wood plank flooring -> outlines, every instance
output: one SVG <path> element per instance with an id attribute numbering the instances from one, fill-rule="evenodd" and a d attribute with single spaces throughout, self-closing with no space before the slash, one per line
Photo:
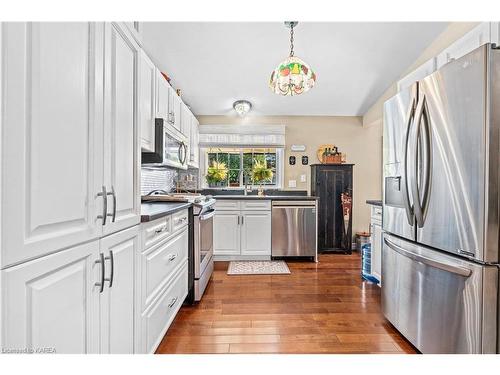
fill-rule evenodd
<path id="1" fill-rule="evenodd" d="M 157 350 L 157 354 L 168 353 L 416 353 L 415 349 L 386 321 L 380 310 L 380 288 L 367 282 L 363 282 L 360 277 L 360 258 L 358 253 L 351 255 L 320 255 L 320 263 L 287 262 L 292 273 L 288 275 L 255 275 L 227 276 L 227 262 L 217 262 L 212 279 L 201 302 L 194 306 L 183 306 Z"/>

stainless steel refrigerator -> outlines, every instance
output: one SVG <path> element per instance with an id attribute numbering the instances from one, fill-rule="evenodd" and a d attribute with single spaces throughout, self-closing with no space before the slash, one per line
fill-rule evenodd
<path id="1" fill-rule="evenodd" d="M 448 64 L 387 101 L 384 106 L 384 162 L 382 282 L 382 307 L 384 316 L 422 353 L 499 353 L 499 317 L 499 198 L 500 124 L 500 51 L 487 44 Z"/>

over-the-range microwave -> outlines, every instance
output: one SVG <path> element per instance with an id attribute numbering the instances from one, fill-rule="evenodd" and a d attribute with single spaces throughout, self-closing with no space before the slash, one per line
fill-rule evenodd
<path id="1" fill-rule="evenodd" d="M 187 143 L 187 139 L 184 135 L 174 128 L 166 121 L 162 118 L 155 118 L 155 148 L 154 152 L 142 152 L 142 165 L 147 166 L 165 166 L 183 169 L 187 169 L 188 148 Z"/>

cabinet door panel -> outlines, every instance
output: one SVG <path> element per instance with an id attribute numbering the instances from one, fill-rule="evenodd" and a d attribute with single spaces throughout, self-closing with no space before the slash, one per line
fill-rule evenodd
<path id="1" fill-rule="evenodd" d="M 3 91 L 3 108 L 1 150 L 3 191 L 1 204 L 2 208 L 2 267 L 33 258 L 98 237 L 101 230 L 101 221 L 96 219 L 97 212 L 101 210 L 102 199 L 96 196 L 101 184 L 99 165 L 103 162 L 100 150 L 95 144 L 94 137 L 99 138 L 97 130 L 102 127 L 100 112 L 102 84 L 102 28 L 94 23 L 45 23 L 2 23 L 3 43 L 2 47 L 3 63 L 2 87 Z"/>
<path id="2" fill-rule="evenodd" d="M 2 329 L 3 333 L 1 346 L 5 348 L 52 349 L 57 353 L 96 353 L 98 349 L 98 340 L 99 320 L 98 314 L 99 290 L 94 284 L 98 281 L 99 267 L 95 262 L 98 258 L 98 240 L 12 267 L 2 270 Z"/>
<path id="3" fill-rule="evenodd" d="M 147 151 L 154 152 L 155 131 L 155 121 L 156 79 L 156 68 L 152 62 L 142 50 L 139 65 L 139 116 L 141 140 L 141 149 Z"/>
<path id="4" fill-rule="evenodd" d="M 213 229 L 214 231 L 214 255 L 240 255 L 240 211 L 218 211 L 214 217 Z"/>
<path id="5" fill-rule="evenodd" d="M 116 212 L 115 223 L 110 216 L 104 228 L 104 234 L 112 233 L 137 224 L 140 219 L 139 166 L 140 168 L 137 124 L 138 116 L 137 105 L 135 93 L 137 78 L 138 47 L 128 34 L 116 24 L 106 24 L 106 39 L 105 62 L 106 66 L 105 75 L 105 91 L 106 99 L 104 133 L 104 184 L 110 192 L 114 190 L 116 197 L 116 207 L 114 207 L 112 196 L 108 195 L 108 213 Z"/>
<path id="6" fill-rule="evenodd" d="M 271 211 L 247 211 L 242 213 L 241 240 L 241 255 L 271 255 Z"/>
<path id="7" fill-rule="evenodd" d="M 101 294 L 100 313 L 101 330 L 100 337 L 100 352 L 111 354 L 130 354 L 134 352 L 134 262 L 135 254 L 140 252 L 140 243 L 138 226 L 131 228 L 101 239 L 100 250 L 106 258 L 105 262 L 106 278 L 111 278 L 111 258 L 110 253 L 112 253 L 113 265 L 112 286 L 108 280 L 105 284 L 104 292 Z"/>
<path id="8" fill-rule="evenodd" d="M 169 86 L 169 110 L 168 110 L 172 120 L 172 124 L 174 128 L 180 131 L 181 131 L 181 100 L 173 88 Z"/>
<path id="9" fill-rule="evenodd" d="M 157 68 L 156 73 L 157 92 L 156 105 L 156 117 L 165 119 L 169 121 L 169 114 L 168 116 L 169 108 L 169 97 L 170 91 L 169 93 L 170 86 Z"/>

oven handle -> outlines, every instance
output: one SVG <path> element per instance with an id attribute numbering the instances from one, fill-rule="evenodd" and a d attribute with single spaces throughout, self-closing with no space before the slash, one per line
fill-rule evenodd
<path id="1" fill-rule="evenodd" d="M 199 217 L 201 221 L 207 220 L 211 218 L 215 215 L 216 210 L 214 209 L 210 209 L 206 211 L 201 215 Z"/>

